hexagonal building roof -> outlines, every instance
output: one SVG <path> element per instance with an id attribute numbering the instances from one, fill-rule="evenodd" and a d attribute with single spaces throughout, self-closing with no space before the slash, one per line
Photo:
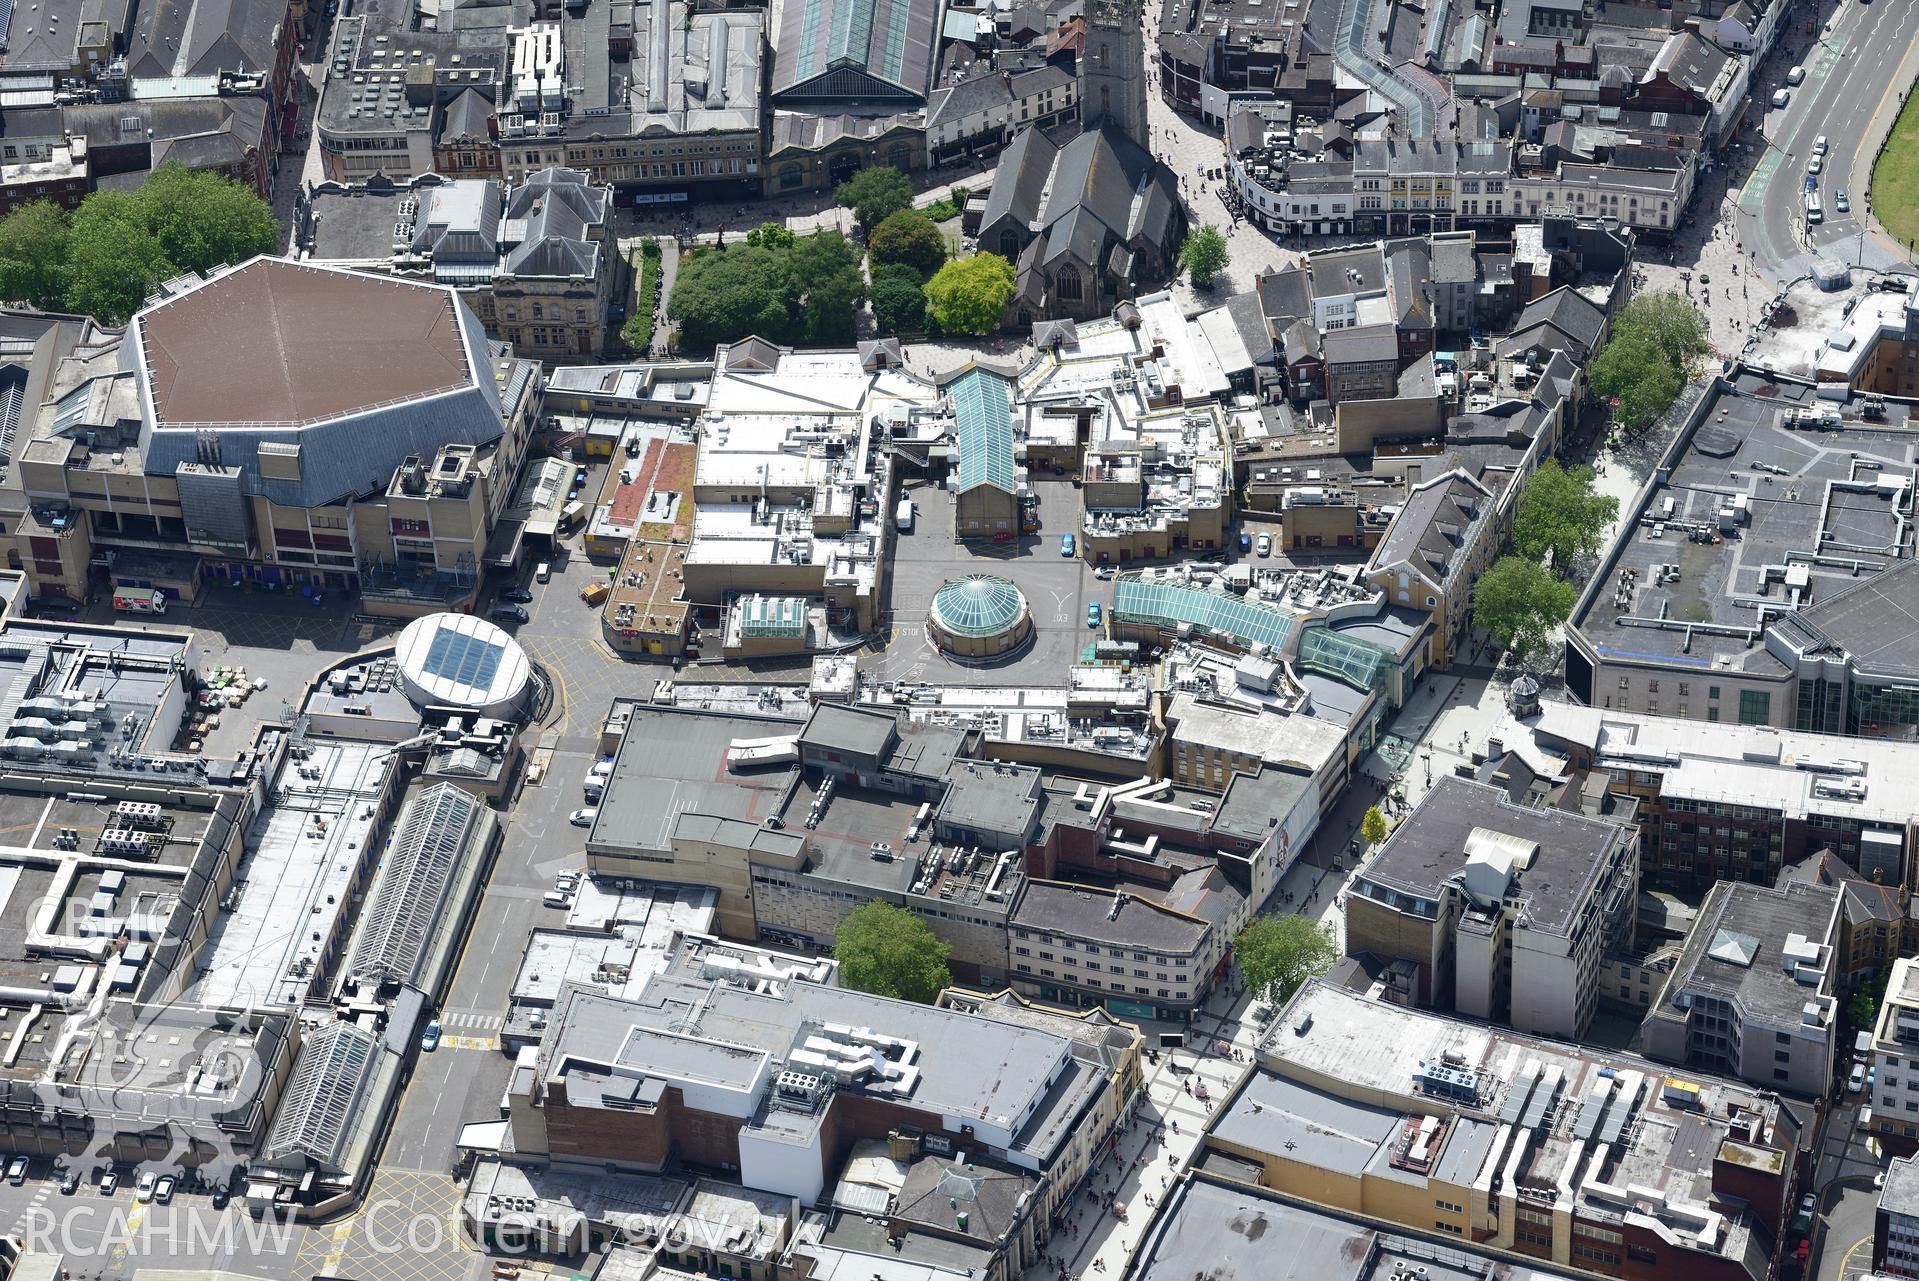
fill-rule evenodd
<path id="1" fill-rule="evenodd" d="M 1026 603 L 1018 587 L 1007 579 L 990 575 L 978 574 L 947 582 L 936 592 L 932 607 L 939 625 L 957 635 L 988 636 L 1007 630 L 1017 623 L 1026 610 Z"/>
<path id="2" fill-rule="evenodd" d="M 289 507 L 315 507 L 382 490 L 407 457 L 431 458 L 442 445 L 489 445 L 503 435 L 503 393 L 484 328 L 451 288 L 263 257 L 220 272 L 161 298 L 133 317 L 124 350 L 136 360 L 144 419 L 140 449 L 147 474 L 171 475 L 208 467 L 237 471 L 243 491 Z"/>
<path id="3" fill-rule="evenodd" d="M 457 313 L 458 301 L 451 292 L 363 274 L 308 267 L 273 259 L 258 259 L 154 307 L 142 318 L 141 333 L 156 426 L 238 423 L 299 425 L 328 420 L 391 402 L 456 390 L 474 378 Z"/>

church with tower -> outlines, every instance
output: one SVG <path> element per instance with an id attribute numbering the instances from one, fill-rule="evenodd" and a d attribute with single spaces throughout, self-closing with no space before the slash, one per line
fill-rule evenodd
<path id="1" fill-rule="evenodd" d="M 1078 66 L 1082 133 L 1060 146 L 1036 127 L 1022 130 L 1004 152 L 979 225 L 978 248 L 1006 256 L 1016 267 L 1016 288 L 1005 320 L 1019 328 L 1050 317 L 1082 319 L 1106 315 L 1119 302 L 1156 288 L 1173 275 L 1187 224 L 1174 173 L 1150 153 L 1148 137 L 1144 31 L 1140 0 L 1087 0 L 1085 42 Z"/>

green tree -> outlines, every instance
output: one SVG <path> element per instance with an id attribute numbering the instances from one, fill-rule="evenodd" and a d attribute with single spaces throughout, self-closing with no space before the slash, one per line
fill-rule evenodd
<path id="1" fill-rule="evenodd" d="M 911 205 L 913 193 L 910 181 L 902 172 L 889 166 L 877 166 L 859 172 L 836 189 L 835 200 L 842 207 L 852 209 L 862 230 L 867 231 L 892 214 Z"/>
<path id="2" fill-rule="evenodd" d="M 1642 334 L 1653 341 L 1670 362 L 1681 369 L 1709 349 L 1709 338 L 1703 318 L 1686 296 L 1671 290 L 1636 295 L 1623 306 L 1614 323 L 1615 333 L 1623 326 L 1627 332 Z"/>
<path id="3" fill-rule="evenodd" d="M 868 237 L 868 249 L 874 268 L 889 264 L 899 264 L 914 268 L 922 282 L 930 277 L 945 263 L 947 251 L 944 237 L 932 220 L 916 210 L 902 209 L 890 215 L 873 228 Z"/>
<path id="4" fill-rule="evenodd" d="M 1878 1006 L 1878 1002 L 1872 992 L 1863 988 L 1853 994 L 1847 1005 L 1847 1019 L 1854 1028 L 1869 1028 L 1875 1025 Z"/>
<path id="5" fill-rule="evenodd" d="M 246 186 L 212 173 L 193 173 L 172 162 L 155 171 L 133 192 L 100 191 L 89 195 L 71 219 L 67 241 L 67 307 L 109 324 L 122 324 L 166 278 L 187 272 L 205 272 L 276 250 L 280 234 L 271 209 Z"/>
<path id="6" fill-rule="evenodd" d="M 107 191 L 90 194 L 73 216 L 69 241 L 68 308 L 113 326 L 124 323 L 161 282 L 178 273 L 158 239 L 148 232 L 132 194 Z"/>
<path id="7" fill-rule="evenodd" d="M 788 341 L 795 335 L 789 306 L 790 272 L 786 254 L 745 244 L 694 256 L 682 265 L 666 305 L 667 315 L 680 327 L 683 349 L 702 352 L 756 334 L 775 341 Z"/>
<path id="8" fill-rule="evenodd" d="M 947 961 L 950 948 L 929 929 L 920 917 L 900 907 L 871 899 L 853 910 L 836 930 L 835 957 L 839 964 L 842 985 L 866 993 L 930 1004 L 951 981 Z"/>
<path id="9" fill-rule="evenodd" d="M 1196 287 L 1207 288 L 1224 271 L 1230 259 L 1226 238 L 1214 224 L 1203 224 L 1189 232 L 1179 251 L 1180 260 Z"/>
<path id="10" fill-rule="evenodd" d="M 797 238 L 795 233 L 781 223 L 767 222 L 748 232 L 745 238 L 749 246 L 774 250 L 784 250 L 790 248 Z"/>
<path id="11" fill-rule="evenodd" d="M 27 304 L 42 310 L 59 310 L 67 304 L 69 219 L 65 211 L 47 201 L 33 201 L 0 219 L 0 299 Z"/>
<path id="12" fill-rule="evenodd" d="M 967 258 L 950 261 L 940 268 L 925 287 L 928 311 L 934 322 L 946 333 L 984 335 L 998 328 L 1015 285 L 1012 263 L 997 254 L 979 253 Z"/>
<path id="13" fill-rule="evenodd" d="M 1389 833 L 1387 821 L 1381 810 L 1376 805 L 1365 810 L 1360 827 L 1360 835 L 1368 846 L 1377 846 L 1385 840 Z"/>
<path id="14" fill-rule="evenodd" d="M 248 187 L 210 172 L 191 172 L 175 162 L 156 169 L 133 195 L 148 232 L 158 240 L 167 260 L 180 272 L 203 272 L 224 264 L 237 263 L 277 249 L 281 233 L 271 208 Z"/>
<path id="15" fill-rule="evenodd" d="M 1642 333 L 1615 334 L 1595 357 L 1589 369 L 1589 382 L 1595 394 L 1613 402 L 1614 418 L 1631 431 L 1652 423 L 1671 406 L 1685 386 L 1685 373 L 1668 361 L 1656 342 Z"/>
<path id="16" fill-rule="evenodd" d="M 1248 991 L 1257 999 L 1275 1004 L 1287 1000 L 1307 980 L 1326 972 L 1337 957 L 1337 948 L 1331 930 L 1307 917 L 1288 913 L 1257 916 L 1241 930 L 1233 947 Z"/>
<path id="17" fill-rule="evenodd" d="M 1618 514 L 1618 499 L 1597 493 L 1595 475 L 1590 467 L 1562 468 L 1556 460 L 1548 460 L 1524 483 L 1515 517 L 1513 541 L 1520 554 L 1541 561 L 1550 553 L 1556 574 L 1569 578 L 1580 560 L 1598 551 L 1604 530 Z"/>
<path id="18" fill-rule="evenodd" d="M 851 341 L 855 331 L 855 317 L 865 296 L 865 281 L 860 271 L 860 252 L 837 231 L 820 231 L 795 241 L 788 254 L 789 278 L 800 313 L 800 335 L 808 341 L 819 343 L 842 343 Z"/>
<path id="19" fill-rule="evenodd" d="M 1545 642 L 1556 627 L 1568 618 L 1575 598 L 1574 586 L 1555 577 L 1535 560 L 1511 555 L 1503 557 L 1478 578 L 1472 622 L 1495 637 L 1502 645 L 1523 656 Z"/>
<path id="20" fill-rule="evenodd" d="M 925 320 L 925 298 L 920 278 L 913 268 L 900 264 L 891 264 L 875 268 L 872 274 L 871 297 L 876 324 L 881 334 L 889 336 L 904 332 L 913 333 L 922 332 Z"/>
<path id="21" fill-rule="evenodd" d="M 1628 302 L 1613 319 L 1610 338 L 1589 366 L 1589 381 L 1595 394 L 1615 401 L 1615 417 L 1630 430 L 1643 427 L 1665 412 L 1682 391 L 1694 360 L 1710 348 L 1703 318 L 1684 295 L 1668 291 L 1639 295 Z"/>

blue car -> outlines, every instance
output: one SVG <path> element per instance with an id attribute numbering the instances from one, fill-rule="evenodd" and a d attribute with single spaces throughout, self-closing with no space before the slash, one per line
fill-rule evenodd
<path id="1" fill-rule="evenodd" d="M 1241 533 L 1238 537 L 1238 543 L 1239 549 L 1242 554 L 1249 553 L 1252 549 L 1252 540 L 1250 535 L 1246 533 Z"/>
<path id="2" fill-rule="evenodd" d="M 1100 602 L 1093 602 L 1088 605 L 1087 616 L 1087 624 L 1090 629 L 1099 629 L 1102 619 L 1102 608 Z"/>
<path id="3" fill-rule="evenodd" d="M 1062 534 L 1060 553 L 1062 557 L 1071 558 L 1076 554 L 1076 543 L 1075 536 L 1071 533 Z"/>

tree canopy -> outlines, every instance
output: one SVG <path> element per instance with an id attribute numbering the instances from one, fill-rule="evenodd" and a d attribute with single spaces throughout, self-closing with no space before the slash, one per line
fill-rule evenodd
<path id="1" fill-rule="evenodd" d="M 1500 644 L 1522 656 L 1536 649 L 1548 639 L 1555 628 L 1569 617 L 1575 596 L 1573 585 L 1555 577 L 1535 560 L 1511 555 L 1501 558 L 1481 576 L 1476 587 L 1472 623 L 1493 635 Z"/>
<path id="2" fill-rule="evenodd" d="M 915 210 L 901 209 L 888 216 L 874 227 L 868 237 L 868 249 L 874 268 L 887 264 L 905 265 L 916 271 L 921 281 L 931 277 L 946 261 L 947 251 L 944 237 L 932 220 Z"/>
<path id="3" fill-rule="evenodd" d="M 121 325 L 163 281 L 178 274 L 207 271 L 276 250 L 280 232 L 270 207 L 247 186 L 212 173 L 195 173 L 171 162 L 154 171 L 140 187 L 131 192 L 95 191 L 71 215 L 45 202 L 24 206 L 0 220 L 0 291 L 8 300 L 91 315 L 104 324 Z"/>
<path id="4" fill-rule="evenodd" d="M 49 202 L 35 201 L 0 219 L 0 297 L 44 310 L 59 311 L 67 306 L 69 221 L 65 211 Z"/>
<path id="5" fill-rule="evenodd" d="M 947 963 L 950 946 L 933 934 L 920 917 L 898 906 L 870 899 L 852 911 L 837 929 L 835 951 L 843 986 L 878 995 L 930 1004 L 951 981 Z"/>
<path id="6" fill-rule="evenodd" d="M 871 297 L 876 324 L 882 335 L 891 336 L 904 332 L 917 333 L 922 331 L 925 323 L 925 299 L 920 278 L 912 267 L 901 264 L 890 264 L 874 268 L 872 274 Z"/>
<path id="7" fill-rule="evenodd" d="M 1604 531 L 1618 514 L 1618 499 L 1597 493 L 1595 475 L 1591 467 L 1562 468 L 1556 460 L 1548 460 L 1526 481 L 1521 492 L 1514 523 L 1513 542 L 1521 554 L 1538 561 L 1551 554 L 1554 571 L 1561 577 L 1571 577 L 1580 561 L 1600 550 Z"/>
<path id="8" fill-rule="evenodd" d="M 1382 811 L 1376 806 L 1370 806 L 1365 812 L 1361 820 L 1360 832 L 1362 839 L 1370 846 L 1376 846 L 1385 840 L 1389 833 L 1388 824 Z"/>
<path id="9" fill-rule="evenodd" d="M 789 249 L 797 238 L 796 234 L 782 223 L 768 221 L 749 231 L 744 239 L 749 246 L 778 250 Z"/>
<path id="10" fill-rule="evenodd" d="M 997 254 L 979 253 L 967 258 L 946 262 L 925 286 L 928 311 L 935 323 L 946 333 L 984 335 L 998 327 L 1015 285 L 1015 278 L 1011 262 Z"/>
<path id="11" fill-rule="evenodd" d="M 683 350 L 703 351 L 756 333 L 780 342 L 792 335 L 788 301 L 789 265 L 785 252 L 745 244 L 697 255 L 682 265 L 668 300 L 667 314 L 679 326 Z"/>
<path id="12" fill-rule="evenodd" d="M 1248 991 L 1257 999 L 1271 1003 L 1285 1002 L 1306 981 L 1327 971 L 1339 954 L 1330 929 L 1300 914 L 1280 913 L 1256 917 L 1240 931 L 1233 948 Z"/>
<path id="13" fill-rule="evenodd" d="M 862 230 L 870 230 L 891 214 L 911 206 L 913 195 L 912 186 L 905 174 L 889 166 L 876 166 L 859 172 L 838 187 L 835 192 L 836 204 L 852 210 Z"/>
<path id="14" fill-rule="evenodd" d="M 1614 417 L 1630 430 L 1644 427 L 1666 411 L 1683 390 L 1692 362 L 1709 348 L 1703 318 L 1685 297 L 1675 292 L 1657 292 L 1633 297 L 1613 319 L 1610 337 L 1589 366 L 1589 381 L 1595 395 L 1614 401 Z"/>
<path id="15" fill-rule="evenodd" d="M 776 342 L 838 343 L 852 339 L 855 314 L 865 294 L 858 251 L 837 232 L 822 231 L 781 244 L 778 237 L 768 237 L 775 245 L 745 243 L 702 250 L 682 265 L 667 304 L 667 314 L 679 327 L 684 349 L 703 350 L 755 334 Z"/>
<path id="16" fill-rule="evenodd" d="M 1203 224 L 1189 232 L 1179 251 L 1180 260 L 1196 287 L 1207 288 L 1225 269 L 1230 259 L 1226 238 L 1215 224 Z"/>
<path id="17" fill-rule="evenodd" d="M 861 253 L 837 231 L 821 231 L 796 241 L 788 251 L 791 277 L 801 336 L 807 341 L 818 344 L 851 342 L 855 333 L 856 314 L 865 297 L 865 281 L 861 273 Z"/>

